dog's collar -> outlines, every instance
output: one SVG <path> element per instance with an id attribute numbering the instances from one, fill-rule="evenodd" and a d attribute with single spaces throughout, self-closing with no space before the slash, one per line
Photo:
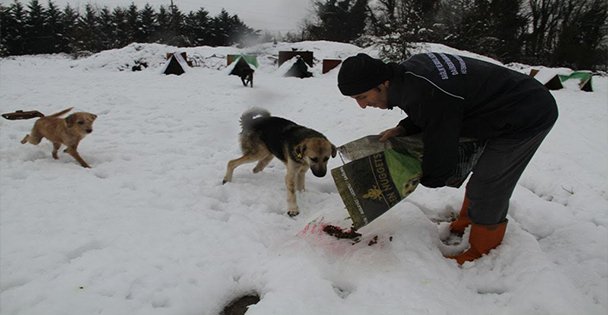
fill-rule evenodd
<path id="1" fill-rule="evenodd" d="M 292 149 L 291 151 L 290 149 L 290 154 L 292 159 L 297 162 L 302 162 L 304 159 L 304 155 L 302 153 L 298 153 L 294 150 L 296 149 Z"/>
<path id="2" fill-rule="evenodd" d="M 298 153 L 294 152 L 294 156 L 296 161 L 302 161 L 304 157 L 302 153 Z"/>

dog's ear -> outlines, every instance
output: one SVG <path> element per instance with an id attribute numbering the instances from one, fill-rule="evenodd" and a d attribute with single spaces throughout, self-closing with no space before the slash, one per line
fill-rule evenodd
<path id="1" fill-rule="evenodd" d="M 337 149 L 335 145 L 331 144 L 331 157 L 334 158 L 336 157 L 337 153 Z"/>
<path id="2" fill-rule="evenodd" d="M 304 154 L 306 150 L 306 144 L 304 143 L 300 143 L 302 144 L 297 145 L 294 150 L 296 157 L 296 158 L 301 159 L 304 157 Z"/>
<path id="3" fill-rule="evenodd" d="M 72 127 L 74 124 L 76 119 L 74 115 L 75 114 L 72 114 L 65 118 L 65 119 L 67 126 L 68 127 Z"/>

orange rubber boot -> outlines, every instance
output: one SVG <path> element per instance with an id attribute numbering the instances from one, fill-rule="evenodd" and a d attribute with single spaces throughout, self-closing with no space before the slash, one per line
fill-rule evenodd
<path id="1" fill-rule="evenodd" d="M 508 220 L 505 220 L 504 222 L 492 225 L 484 225 L 472 224 L 471 232 L 469 238 L 470 248 L 466 251 L 458 255 L 448 258 L 456 259 L 461 266 L 465 262 L 475 260 L 483 255 L 488 253 L 493 249 L 500 245 L 504 237 Z"/>
<path id="2" fill-rule="evenodd" d="M 468 215 L 469 199 L 465 196 L 458 218 L 450 224 L 450 231 L 455 234 L 462 235 L 467 227 L 472 223 Z"/>

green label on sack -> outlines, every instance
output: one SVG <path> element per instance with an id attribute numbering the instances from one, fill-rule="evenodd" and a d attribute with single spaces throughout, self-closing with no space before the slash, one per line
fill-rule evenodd
<path id="1" fill-rule="evenodd" d="M 400 153 L 391 149 L 384 152 L 393 183 L 398 189 L 402 199 L 408 196 L 415 189 L 419 182 L 422 172 L 421 164 L 419 160 L 407 154 Z"/>
<path id="2" fill-rule="evenodd" d="M 399 153 L 393 150 L 387 150 L 352 162 L 332 170 L 332 176 L 354 224 L 355 228 L 362 227 L 381 215 L 399 202 L 415 189 L 420 175 L 420 162 L 408 155 Z"/>

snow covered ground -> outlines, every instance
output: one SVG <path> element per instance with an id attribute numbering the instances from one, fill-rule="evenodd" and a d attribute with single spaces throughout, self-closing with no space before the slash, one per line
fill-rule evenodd
<path id="1" fill-rule="evenodd" d="M 310 220 L 319 216 L 342 222 L 347 215 L 329 174 L 322 179 L 307 174 L 307 191 L 298 195 L 301 214 L 294 219 L 287 216 L 283 165 L 275 159 L 263 173 L 252 174 L 253 164 L 236 169 L 233 183 L 221 184 L 227 161 L 238 156 L 239 114 L 254 105 L 321 131 L 336 145 L 394 126 L 405 115 L 400 111 L 361 110 L 351 99 L 341 96 L 336 86 L 337 70 L 322 75 L 320 61 L 312 70 L 315 76 L 307 79 L 284 78 L 274 64 L 279 50 L 306 49 L 313 51 L 318 62 L 324 58 L 344 58 L 363 50 L 355 46 L 326 42 L 306 42 L 294 44 L 265 45 L 246 50 L 201 47 L 184 50 L 203 67 L 192 68 L 182 76 L 166 76 L 159 73 L 165 53 L 176 48 L 158 45 L 133 45 L 75 61 L 63 56 L 25 56 L 0 59 L 0 113 L 36 109 L 48 115 L 69 107 L 98 114 L 93 133 L 82 141 L 78 151 L 93 169 L 84 169 L 64 152 L 57 161 L 50 157 L 52 146 L 46 139 L 38 146 L 18 143 L 35 122 L 0 120 L 0 314 L 191 314 L 216 315 L 233 299 L 248 293 L 258 293 L 262 300 L 249 308 L 249 314 L 607 314 L 608 304 L 608 78 L 594 77 L 595 93 L 584 92 L 571 85 L 553 93 L 559 104 L 560 118 L 519 182 L 512 198 L 508 228 L 503 245 L 478 261 L 460 266 L 442 256 L 437 219 L 447 218 L 459 209 L 464 189 L 429 189 L 420 187 L 399 205 L 361 230 L 364 240 L 356 244 L 318 234 L 298 234 Z M 238 77 L 226 75 L 225 54 L 238 52 L 259 53 L 253 88 L 243 87 Z M 151 66 L 140 73 L 129 71 L 135 60 L 145 61 Z M 450 48 L 433 45 L 420 48 L 456 52 Z M 340 158 L 330 160 L 330 168 L 341 164 Z M 367 241 L 378 235 L 378 243 L 370 247 Z"/>

